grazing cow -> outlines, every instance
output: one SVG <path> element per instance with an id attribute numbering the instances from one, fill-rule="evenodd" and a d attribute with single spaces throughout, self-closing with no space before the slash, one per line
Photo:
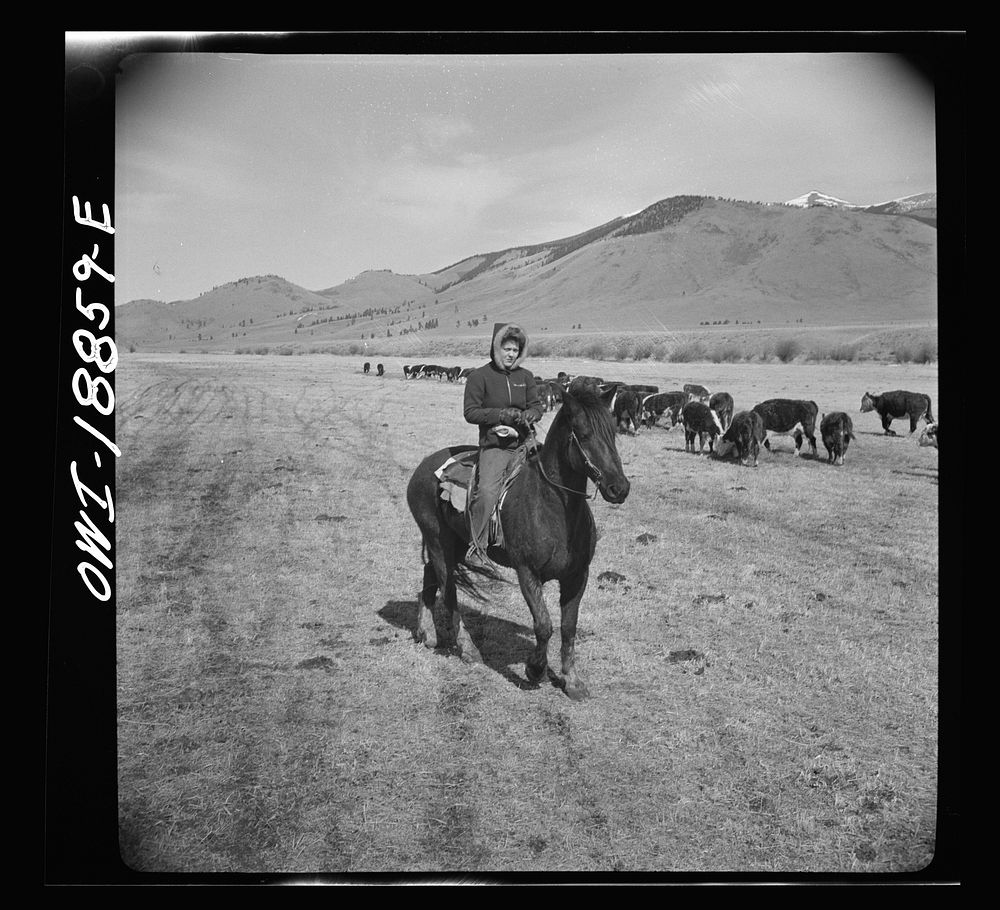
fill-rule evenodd
<path id="1" fill-rule="evenodd" d="M 918 440 L 919 446 L 930 446 L 938 449 L 938 425 L 935 421 L 934 423 L 928 423 L 924 428 Z"/>
<path id="2" fill-rule="evenodd" d="M 453 382 L 457 381 L 461 373 L 461 367 L 456 365 L 446 370 L 446 377 L 449 382 Z"/>
<path id="3" fill-rule="evenodd" d="M 688 396 L 688 401 L 695 400 L 700 401 L 707 404 L 710 400 L 711 394 L 709 390 L 703 386 L 692 383 L 688 383 L 683 386 L 683 390 Z"/>
<path id="4" fill-rule="evenodd" d="M 657 394 L 659 391 L 659 387 L 654 385 L 634 384 L 629 384 L 624 386 L 625 389 L 644 395 Z"/>
<path id="5" fill-rule="evenodd" d="M 380 377 L 384 375 L 384 366 L 382 363 L 378 363 L 376 367 L 376 373 Z"/>
<path id="6" fill-rule="evenodd" d="M 363 372 L 367 375 L 370 371 L 371 366 L 370 362 L 365 362 L 363 365 Z"/>
<path id="7" fill-rule="evenodd" d="M 790 434 L 794 437 L 796 456 L 801 455 L 803 434 L 809 441 L 813 456 L 817 456 L 817 446 L 815 437 L 816 423 L 819 411 L 815 402 L 802 400 L 782 399 L 769 399 L 754 406 L 753 410 L 757 411 L 762 417 L 765 431 L 781 434 Z M 770 440 L 765 437 L 764 446 L 770 451 Z"/>
<path id="8" fill-rule="evenodd" d="M 541 404 L 544 411 L 554 410 L 557 405 L 561 403 L 564 390 L 562 386 L 554 379 L 536 381 L 536 389 Z"/>
<path id="9" fill-rule="evenodd" d="M 854 439 L 852 420 L 848 414 L 844 412 L 837 411 L 822 416 L 820 427 L 821 438 L 828 453 L 828 463 L 842 466 L 845 460 L 850 441 Z"/>
<path id="10" fill-rule="evenodd" d="M 688 402 L 688 395 L 681 391 L 671 391 L 650 395 L 643 398 L 641 420 L 646 427 L 652 428 L 663 414 L 668 414 L 671 422 L 671 426 L 676 426 L 679 420 L 681 408 Z"/>
<path id="11" fill-rule="evenodd" d="M 407 378 L 412 379 L 420 377 L 424 368 L 424 364 L 416 364 L 411 366 L 410 365 L 408 372 L 406 372 Z M 406 371 L 405 366 L 403 371 Z"/>
<path id="12" fill-rule="evenodd" d="M 710 397 L 709 403 L 709 407 L 718 414 L 724 431 L 728 428 L 732 420 L 734 411 L 734 401 L 731 395 L 726 392 L 717 392 Z"/>
<path id="13" fill-rule="evenodd" d="M 717 414 L 703 402 L 694 400 L 688 402 L 682 409 L 682 420 L 685 436 L 685 450 L 693 453 L 695 437 L 699 439 L 699 452 L 703 452 L 706 436 L 708 440 L 710 453 L 714 452 L 715 439 L 723 434 L 722 427 Z"/>
<path id="14" fill-rule="evenodd" d="M 443 366 L 435 364 L 427 364 L 423 366 L 422 375 L 425 378 L 435 377 L 440 381 L 446 374 L 447 370 Z"/>
<path id="15" fill-rule="evenodd" d="M 616 426 L 620 433 L 629 433 L 633 436 L 637 434 L 641 411 L 641 396 L 637 392 L 626 390 L 618 390 L 612 408 Z"/>
<path id="16" fill-rule="evenodd" d="M 910 423 L 910 435 L 916 430 L 918 420 L 922 418 L 929 424 L 935 422 L 932 412 L 930 398 L 927 394 L 898 390 L 877 395 L 866 392 L 862 397 L 860 409 L 862 413 L 874 410 L 879 414 L 885 435 L 898 435 L 889 428 L 893 418 L 909 417 Z"/>
<path id="17" fill-rule="evenodd" d="M 470 368 L 463 368 L 460 372 L 458 378 L 459 381 L 463 381 L 467 380 L 474 368 L 468 367 Z"/>
<path id="18" fill-rule="evenodd" d="M 716 453 L 720 458 L 726 458 L 734 449 L 740 465 L 757 467 L 760 444 L 765 440 L 765 433 L 763 419 L 758 411 L 742 411 L 735 414 L 725 432 L 717 444 Z"/>

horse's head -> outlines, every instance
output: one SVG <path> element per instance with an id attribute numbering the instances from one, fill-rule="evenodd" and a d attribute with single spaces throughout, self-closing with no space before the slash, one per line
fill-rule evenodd
<path id="1" fill-rule="evenodd" d="M 606 501 L 617 504 L 624 502 L 630 490 L 630 483 L 625 475 L 617 448 L 614 418 L 597 393 L 585 387 L 568 390 L 564 397 L 560 413 L 565 423 L 566 442 L 562 457 L 566 459 L 570 468 L 589 477 L 595 484 Z"/>

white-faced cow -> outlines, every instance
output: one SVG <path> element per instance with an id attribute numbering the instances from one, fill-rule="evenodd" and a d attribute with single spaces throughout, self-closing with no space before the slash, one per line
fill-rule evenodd
<path id="1" fill-rule="evenodd" d="M 414 379 L 420 377 L 424 368 L 424 364 L 415 364 L 408 367 L 404 365 L 404 374 L 407 379 Z"/>
<path id="2" fill-rule="evenodd" d="M 930 446 L 938 449 L 938 423 L 928 423 L 924 428 L 918 440 L 919 446 Z"/>
<path id="3" fill-rule="evenodd" d="M 733 417 L 728 427 L 716 445 L 716 454 L 722 459 L 734 453 L 741 465 L 757 467 L 760 444 L 765 440 L 765 433 L 763 419 L 758 411 L 739 411 Z"/>
<path id="4" fill-rule="evenodd" d="M 710 408 L 718 415 L 724 432 L 728 428 L 733 418 L 734 408 L 734 401 L 731 395 L 726 392 L 718 392 L 711 395 L 708 403 Z"/>
<path id="5" fill-rule="evenodd" d="M 710 401 L 711 395 L 710 391 L 704 386 L 692 383 L 688 383 L 683 386 L 684 391 L 688 396 L 688 401 L 696 400 L 707 404 Z"/>
<path id="6" fill-rule="evenodd" d="M 885 435 L 898 435 L 889 428 L 893 418 L 909 417 L 911 435 L 916 429 L 918 421 L 923 418 L 927 424 L 935 422 L 931 409 L 931 399 L 926 394 L 901 390 L 895 390 L 876 395 L 866 392 L 862 397 L 860 411 L 864 413 L 874 410 L 879 414 Z"/>
<path id="7" fill-rule="evenodd" d="M 680 418 L 681 409 L 688 400 L 687 392 L 679 391 L 671 391 L 649 395 L 643 398 L 642 404 L 641 421 L 646 427 L 651 428 L 656 425 L 658 419 L 666 413 L 669 417 L 671 427 L 676 426 Z"/>
<path id="8" fill-rule="evenodd" d="M 837 411 L 821 416 L 820 431 L 823 443 L 828 453 L 828 462 L 840 466 L 844 464 L 850 442 L 854 439 L 852 420 L 846 412 Z"/>
<path id="9" fill-rule="evenodd" d="M 812 401 L 785 399 L 769 399 L 754 406 L 753 410 L 757 411 L 762 417 L 765 431 L 780 434 L 790 434 L 794 437 L 796 456 L 801 455 L 803 434 L 809 441 L 813 456 L 817 456 L 817 445 L 815 436 L 817 419 L 819 413 L 817 404 Z M 770 440 L 765 437 L 764 446 L 770 451 Z"/>
<path id="10" fill-rule="evenodd" d="M 703 452 L 707 436 L 709 447 L 709 453 L 714 452 L 715 440 L 724 433 L 717 414 L 702 401 L 690 401 L 683 407 L 681 415 L 685 436 L 685 450 L 694 453 L 694 443 L 697 436 L 699 444 L 699 453 Z"/>

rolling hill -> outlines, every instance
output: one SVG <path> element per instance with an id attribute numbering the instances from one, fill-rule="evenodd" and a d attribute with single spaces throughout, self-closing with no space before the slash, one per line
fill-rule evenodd
<path id="1" fill-rule="evenodd" d="M 312 292 L 275 275 L 247 277 L 207 291 L 194 300 L 172 302 L 132 301 L 115 308 L 117 343 L 148 351 L 189 349 L 232 350 L 260 343 L 311 347 L 330 342 L 418 337 L 425 343 L 444 338 L 482 337 L 483 325 L 506 319 L 521 321 L 535 333 L 560 336 L 584 332 L 672 332 L 715 323 L 859 325 L 934 321 L 937 314 L 937 241 L 934 193 L 861 208 L 820 194 L 808 194 L 788 203 L 771 205 L 699 196 L 677 196 L 659 201 L 637 213 L 552 242 L 471 255 L 438 271 L 416 276 L 371 270 L 339 285 Z"/>

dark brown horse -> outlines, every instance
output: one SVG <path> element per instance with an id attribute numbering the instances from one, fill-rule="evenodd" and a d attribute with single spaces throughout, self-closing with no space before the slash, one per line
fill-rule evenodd
<path id="1" fill-rule="evenodd" d="M 509 489 L 500 512 L 505 548 L 490 547 L 488 553 L 497 564 L 513 568 L 533 618 L 536 646 L 525 667 L 528 681 L 537 685 L 546 674 L 552 623 L 543 595 L 544 582 L 560 581 L 562 687 L 573 700 L 588 696 L 588 688 L 575 668 L 575 640 L 579 605 L 586 588 L 597 535 L 587 496 L 588 477 L 607 502 L 619 504 L 627 498 L 630 486 L 617 451 L 613 418 L 595 391 L 574 383 L 565 394 L 544 442 L 526 462 Z M 467 517 L 440 499 L 435 469 L 462 447 L 440 450 L 421 461 L 407 487 L 407 501 L 422 534 L 426 557 L 422 589 L 418 597 L 415 637 L 430 647 L 454 648 L 466 661 L 482 660 L 460 619 L 456 586 L 483 600 L 473 575 L 500 578 L 494 571 L 463 564 L 469 538 Z M 426 612 L 432 613 L 433 629 L 426 625 Z"/>

